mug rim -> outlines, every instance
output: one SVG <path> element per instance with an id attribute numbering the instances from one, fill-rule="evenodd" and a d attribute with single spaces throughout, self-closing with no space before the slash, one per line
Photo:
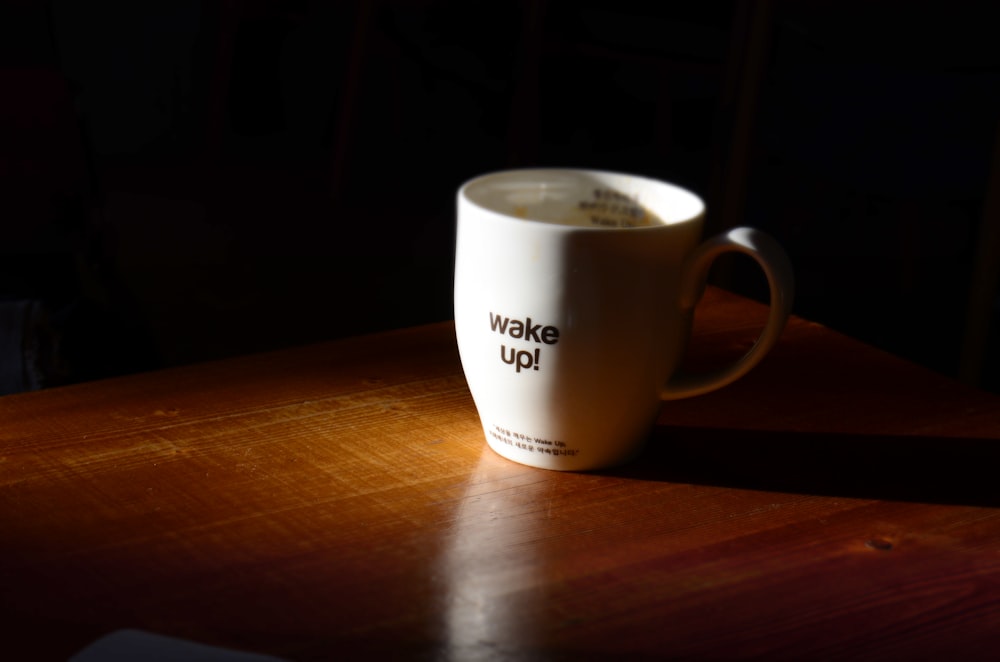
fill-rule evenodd
<path id="1" fill-rule="evenodd" d="M 601 232 L 616 232 L 656 231 L 675 226 L 703 220 L 706 212 L 706 205 L 702 197 L 683 186 L 650 176 L 619 171 L 571 167 L 532 167 L 506 169 L 487 172 L 468 179 L 459 187 L 457 197 L 460 205 L 467 204 L 480 211 L 504 220 L 530 224 L 537 227 L 557 228 L 561 231 Z M 599 178 L 618 178 L 636 181 L 677 196 L 693 207 L 692 212 L 652 225 L 621 226 L 583 225 L 569 225 L 511 214 L 483 204 L 470 195 L 470 190 L 492 179 L 522 175 L 561 173 L 577 176 L 581 175 Z M 661 217 L 659 210 L 653 210 Z"/>

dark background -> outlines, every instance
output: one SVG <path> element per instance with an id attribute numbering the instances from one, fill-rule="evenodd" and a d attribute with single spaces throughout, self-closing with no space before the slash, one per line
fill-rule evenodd
<path id="1" fill-rule="evenodd" d="M 1000 108 L 1000 52 L 989 2 L 802 2 L 462 1 L 304 2 L 162 0 L 137 2 L 20 1 L 0 4 L 0 296 L 45 301 L 62 346 L 48 383 L 83 380 L 450 318 L 455 189 L 466 179 L 489 170 L 536 165 L 595 167 L 666 178 L 695 190 L 709 201 L 709 230 L 746 223 L 769 231 L 789 250 L 799 279 L 795 312 L 948 374 L 1000 390 L 993 261 L 980 259 L 981 236 L 997 231 L 998 213 L 988 206 Z M 719 267 L 715 279 L 735 291 L 763 298 L 761 277 L 737 258 Z M 968 334 L 992 329 L 984 351 Z"/>

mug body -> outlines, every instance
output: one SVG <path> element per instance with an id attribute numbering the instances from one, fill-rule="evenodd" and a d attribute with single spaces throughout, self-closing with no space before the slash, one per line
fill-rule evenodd
<path id="1" fill-rule="evenodd" d="M 531 466 L 565 470 L 597 469 L 625 462 L 641 449 L 660 409 L 660 391 L 680 361 L 690 328 L 690 315 L 677 302 L 686 257 L 699 245 L 704 207 L 695 195 L 669 184 L 640 177 L 595 171 L 542 169 L 504 172 L 473 179 L 459 190 L 454 300 L 456 331 L 462 364 L 489 445 L 502 456 Z"/>

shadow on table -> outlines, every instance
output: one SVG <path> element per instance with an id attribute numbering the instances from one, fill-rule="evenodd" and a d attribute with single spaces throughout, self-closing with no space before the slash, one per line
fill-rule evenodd
<path id="1" fill-rule="evenodd" d="M 911 436 L 852 435 L 657 426 L 645 451 L 630 464 L 609 472 L 623 477 L 760 490 L 899 501 L 1000 507 L 1000 439 L 984 439 Z"/>

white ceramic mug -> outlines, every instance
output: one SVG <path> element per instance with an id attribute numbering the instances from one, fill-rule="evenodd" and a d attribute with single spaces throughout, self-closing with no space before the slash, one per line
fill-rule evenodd
<path id="1" fill-rule="evenodd" d="M 788 258 L 777 243 L 759 231 L 741 227 L 701 242 L 705 205 L 696 195 L 677 186 L 639 176 L 587 170 L 541 169 L 497 172 L 468 181 L 459 190 L 454 300 L 456 332 L 462 364 L 489 445 L 499 454 L 514 461 L 547 469 L 588 470 L 612 466 L 631 459 L 642 447 L 659 412 L 661 401 L 698 395 L 725 386 L 748 372 L 776 344 L 790 311 L 794 282 Z M 770 313 L 760 338 L 744 357 L 721 371 L 702 375 L 676 375 L 691 328 L 694 307 L 702 295 L 710 266 L 719 254 L 732 251 L 751 255 L 763 269 L 770 286 Z"/>

